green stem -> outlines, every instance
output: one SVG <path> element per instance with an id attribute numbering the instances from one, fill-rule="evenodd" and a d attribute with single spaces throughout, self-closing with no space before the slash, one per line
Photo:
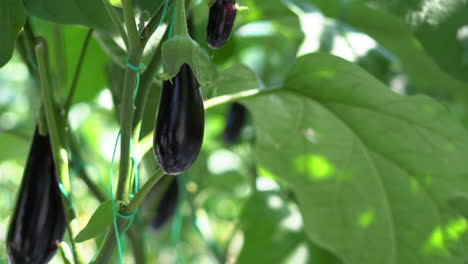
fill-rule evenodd
<path id="1" fill-rule="evenodd" d="M 63 140 L 63 131 L 58 130 L 61 128 L 64 130 L 64 126 L 60 125 L 54 103 L 49 77 L 47 58 L 47 49 L 45 41 L 39 38 L 35 48 L 37 58 L 42 94 L 42 98 L 46 116 L 47 124 L 51 142 L 54 162 L 59 181 L 63 186 L 66 192 L 70 194 L 70 187 L 68 161 L 68 155 Z M 64 206 L 65 216 L 68 223 L 68 231 L 72 245 L 74 259 L 76 264 L 80 264 L 84 262 L 79 252 L 79 247 L 74 242 L 74 238 L 79 231 L 76 217 L 73 209 L 62 192 L 62 202 Z"/>
<path id="2" fill-rule="evenodd" d="M 26 37 L 24 32 L 21 32 L 21 33 L 18 37 L 16 44 L 16 49 L 19 53 L 23 61 L 26 65 L 31 76 L 35 77 L 36 73 L 35 65 L 33 63 L 32 59 L 32 55 L 29 54 L 26 41 Z"/>
<path id="3" fill-rule="evenodd" d="M 119 18 L 119 16 L 116 11 L 115 11 L 113 6 L 109 3 L 109 0 L 103 0 L 103 3 L 107 12 L 109 15 L 115 28 L 122 38 L 125 45 L 128 50 L 128 41 L 126 33 L 124 28 Z"/>
<path id="4" fill-rule="evenodd" d="M 138 142 L 140 138 L 140 134 L 144 112 L 146 105 L 146 101 L 148 97 L 151 85 L 152 85 L 154 77 L 161 65 L 161 45 L 159 45 L 145 71 L 141 77 L 140 85 L 135 101 L 135 106 L 136 106 L 133 123 L 133 138 L 134 142 Z"/>
<path id="5" fill-rule="evenodd" d="M 165 175 L 157 182 L 158 186 L 157 192 L 155 192 L 149 204 L 150 204 L 148 212 L 150 212 L 145 215 L 145 217 L 144 221 L 145 225 L 150 225 L 157 213 L 157 210 L 159 206 L 159 204 L 163 197 L 173 180 L 175 180 L 175 177 L 170 175 Z"/>
<path id="6" fill-rule="evenodd" d="M 136 210 L 137 210 L 154 185 L 164 176 L 164 172 L 162 170 L 158 169 L 147 181 L 138 192 L 128 205 L 124 207 L 121 213 L 127 215 L 131 215 Z"/>
<path id="7" fill-rule="evenodd" d="M 166 11 L 164 9 L 165 1 L 167 0 L 163 0 L 158 10 L 155 14 L 150 20 L 142 32 L 140 37 L 142 46 L 145 47 L 152 35 L 160 24 L 162 23 L 163 19 L 163 15 L 165 16 L 168 12 L 172 7 L 174 3 L 175 0 L 169 0 L 169 3 Z M 165 14 L 164 15 L 164 11 L 167 13 Z"/>
<path id="8" fill-rule="evenodd" d="M 128 237 L 132 246 L 133 251 L 135 260 L 135 263 L 142 264 L 146 264 L 147 262 L 145 247 L 145 246 L 139 233 L 139 231 L 134 225 L 129 230 L 127 234 Z"/>
<path id="9" fill-rule="evenodd" d="M 89 29 L 85 38 L 79 57 L 72 82 L 71 87 L 70 87 L 68 96 L 64 104 L 64 108 L 66 115 L 65 114 L 66 117 L 71 107 L 72 102 L 75 94 L 81 72 L 84 59 L 86 55 L 89 44 L 93 31 L 93 29 Z"/>
<path id="10" fill-rule="evenodd" d="M 31 53 L 31 57 L 32 63 L 36 63 L 35 41 L 35 37 L 29 18 L 26 21 L 25 25 L 23 28 L 26 38 L 26 44 Z"/>
<path id="11" fill-rule="evenodd" d="M 161 170 L 157 170 L 148 180 L 128 205 L 120 209 L 119 213 L 126 215 L 130 215 L 139 207 L 146 196 L 154 185 L 161 179 L 164 174 Z M 92 263 L 93 264 L 107 264 L 112 256 L 113 251 L 116 243 L 115 233 L 114 228 L 110 228 L 106 236 L 99 249 L 99 253 Z M 117 220 L 119 228 L 126 225 L 128 221 L 127 219 L 118 218 Z"/>
<path id="12" fill-rule="evenodd" d="M 176 16 L 176 21 L 174 27 L 174 35 L 189 36 L 187 27 L 185 7 L 185 0 L 177 0 L 176 5 L 177 10 L 176 11 L 177 15 Z"/>
<path id="13" fill-rule="evenodd" d="M 136 83 L 136 74 L 140 74 L 137 72 L 127 67 L 125 75 L 121 111 L 121 155 L 119 173 L 119 179 L 117 187 L 116 198 L 118 200 L 125 200 L 129 197 L 132 177 L 129 173 L 130 169 L 130 141 L 132 137 L 132 126 L 134 110 L 133 99 Z M 131 0 L 122 0 L 125 23 L 127 28 L 129 43 L 129 63 L 135 66 L 139 65 L 141 57 L 142 51 L 131 2 Z"/>

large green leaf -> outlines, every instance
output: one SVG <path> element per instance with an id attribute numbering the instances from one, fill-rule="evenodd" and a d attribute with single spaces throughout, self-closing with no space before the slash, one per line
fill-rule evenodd
<path id="1" fill-rule="evenodd" d="M 106 11 L 102 0 L 23 0 L 25 6 L 29 14 L 47 20 L 62 24 L 84 25 L 89 27 L 101 29 L 113 29 L 110 17 Z"/>
<path id="2" fill-rule="evenodd" d="M 16 39 L 20 30 L 23 26 L 26 20 L 26 13 L 22 4 L 20 0 L 0 0 L 0 32 L 2 32 L 2 38 L 0 42 L 0 67 L 6 64 L 10 59 L 12 55 L 15 45 Z"/>
<path id="3" fill-rule="evenodd" d="M 277 192 L 270 191 L 268 192 L 257 192 L 247 201 L 241 215 L 240 220 L 241 228 L 244 234 L 244 244 L 237 261 L 239 263 L 273 263 L 277 264 L 284 263 L 318 263 L 325 264 L 340 263 L 327 253 L 317 248 L 309 241 L 302 228 L 300 214 Z M 299 257 L 294 260 L 294 256 Z"/>
<path id="4" fill-rule="evenodd" d="M 429 55 L 417 38 L 412 33 L 409 26 L 404 23 L 401 19 L 394 15 L 378 9 L 370 7 L 360 0 L 351 0 L 347 1 L 333 0 L 307 0 L 316 5 L 326 16 L 338 18 L 372 37 L 389 50 L 398 56 L 412 83 L 418 91 L 424 91 L 439 96 L 449 97 L 462 93 L 466 96 L 467 85 L 453 78 L 440 68 Z M 434 33 L 433 38 L 445 39 L 439 35 Z M 444 52 L 443 56 L 447 56 L 445 47 L 438 52 Z M 439 43 L 437 47 L 440 48 Z"/>
<path id="5" fill-rule="evenodd" d="M 363 70 L 351 63 L 327 54 L 317 53 L 299 58 L 288 78 L 283 89 L 264 95 L 244 100 L 252 113 L 257 132 L 257 154 L 262 173 L 276 176 L 288 183 L 295 190 L 304 220 L 306 232 L 315 243 L 332 252 L 347 264 L 421 264 L 466 263 L 468 257 L 466 252 L 468 224 L 465 219 L 450 210 L 447 200 L 468 192 L 468 164 L 466 160 L 468 145 L 468 133 L 449 113 L 445 108 L 425 96 L 406 97 L 395 94 Z"/>

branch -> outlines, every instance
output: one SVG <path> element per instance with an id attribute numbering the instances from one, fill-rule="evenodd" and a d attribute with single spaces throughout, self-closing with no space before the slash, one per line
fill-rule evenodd
<path id="1" fill-rule="evenodd" d="M 50 136 L 55 167 L 60 182 L 67 193 L 70 193 L 69 171 L 68 164 L 68 154 L 66 146 L 63 143 L 63 136 L 64 124 L 60 124 L 54 104 L 53 95 L 51 88 L 49 77 L 49 73 L 47 61 L 47 49 L 45 41 L 41 38 L 38 38 L 38 41 L 35 47 L 39 69 L 39 73 L 42 92 L 42 97 L 47 123 L 48 131 Z M 63 192 L 62 195 L 62 202 L 64 206 L 65 216 L 68 223 L 68 231 L 71 241 L 75 263 L 80 264 L 84 262 L 79 252 L 79 247 L 74 242 L 74 238 L 78 232 L 78 223 L 73 208 L 68 202 L 67 198 Z M 62 127 L 62 131 L 58 129 Z"/>
<path id="2" fill-rule="evenodd" d="M 89 44 L 93 31 L 93 29 L 89 29 L 85 38 L 79 57 L 72 82 L 69 92 L 68 96 L 64 104 L 65 116 L 67 116 L 71 106 L 76 90 L 81 71 L 82 67 L 87 51 Z"/>

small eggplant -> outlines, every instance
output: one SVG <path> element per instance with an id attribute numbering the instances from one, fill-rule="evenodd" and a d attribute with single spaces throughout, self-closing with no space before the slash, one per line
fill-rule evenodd
<path id="1" fill-rule="evenodd" d="M 202 145 L 204 132 L 204 109 L 201 90 L 189 65 L 184 63 L 180 69 L 179 73 L 169 81 L 164 82 L 159 106 L 157 114 L 156 126 L 154 136 L 154 151 L 159 163 L 160 168 L 167 174 L 176 175 L 182 173 L 190 167 L 197 157 L 200 151 Z"/>
<path id="2" fill-rule="evenodd" d="M 179 196 L 179 189 L 178 178 L 174 178 L 165 191 L 160 201 L 157 208 L 155 217 L 152 222 L 152 227 L 156 230 L 161 229 L 166 223 L 170 221 L 174 214 L 176 210 L 178 202 Z M 158 182 L 153 189 L 157 193 L 160 185 Z M 174 176 L 169 176 L 172 177 Z"/>
<path id="3" fill-rule="evenodd" d="M 239 139 L 241 131 L 244 126 L 246 119 L 247 110 L 242 104 L 236 103 L 232 103 L 227 113 L 226 119 L 226 123 L 225 128 L 223 132 L 223 140 L 226 145 L 231 145 L 235 143 Z"/>
<path id="4" fill-rule="evenodd" d="M 209 19 L 207 29 L 207 42 L 209 47 L 213 49 L 217 49 L 224 45 L 227 41 L 232 30 L 236 15 L 237 12 L 235 0 L 216 0 L 214 4 L 210 8 L 209 15 Z"/>
<path id="5" fill-rule="evenodd" d="M 9 263 L 14 264 L 38 264 L 47 263 L 54 255 L 65 231 L 66 223 L 60 192 L 54 166 L 51 145 L 48 136 L 41 136 L 36 128 L 27 163 L 24 172 L 14 213 L 10 222 L 7 238 L 7 250 Z"/>

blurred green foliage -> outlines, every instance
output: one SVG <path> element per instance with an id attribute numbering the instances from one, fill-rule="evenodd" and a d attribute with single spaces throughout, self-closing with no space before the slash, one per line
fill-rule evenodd
<path id="1" fill-rule="evenodd" d="M 248 8 L 238 12 L 234 31 L 227 45 L 218 50 L 209 50 L 205 42 L 209 0 L 191 1 L 189 14 L 193 25 L 192 35 L 204 54 L 203 67 L 211 69 L 202 81 L 205 99 L 252 89 L 284 88 L 278 94 L 243 101 L 252 112 L 238 142 L 230 147 L 221 142 L 227 106 L 207 110 L 204 144 L 197 161 L 183 176 L 186 180 L 185 197 L 171 223 L 158 232 L 151 229 L 147 201 L 134 224 L 142 239 L 148 263 L 273 263 L 362 264 L 382 262 L 392 264 L 436 263 L 465 264 L 466 222 L 443 203 L 457 191 L 466 195 L 465 182 L 456 177 L 464 162 L 456 154 L 464 153 L 449 143 L 465 144 L 463 124 L 467 124 L 466 93 L 466 37 L 462 27 L 468 22 L 466 1 L 449 1 L 452 5 L 413 20 L 430 1 L 302 0 L 265 1 L 241 0 L 237 4 Z M 102 192 L 109 197 L 109 169 L 118 167 L 111 159 L 119 128 L 118 113 L 123 78 L 122 45 L 117 39 L 101 3 L 68 1 L 43 0 L 25 2 L 33 30 L 49 42 L 53 84 L 57 99 L 63 100 L 68 91 L 86 32 L 85 25 L 98 29 L 91 42 L 70 114 L 70 127 L 84 159 L 71 168 L 73 197 L 81 230 L 100 204 L 77 174 L 83 168 Z M 5 240 L 10 214 L 13 210 L 40 104 L 38 82 L 28 70 L 17 50 L 8 64 L 0 69 L 0 242 L 0 263 L 6 262 Z M 163 74 L 159 73 L 153 81 L 145 108 L 142 138 L 153 130 Z M 408 245 L 427 242 L 428 247 L 447 246 L 449 252 L 427 259 Z M 140 165 L 140 182 L 145 182 L 158 166 L 151 150 Z M 85 258 L 91 260 L 103 237 L 83 243 Z M 143 10 L 153 12 L 163 2 L 139 0 L 137 15 Z M 451 112 L 427 98 L 405 96 L 416 93 L 425 93 L 443 101 Z M 124 239 L 125 263 L 133 263 L 131 244 Z M 317 50 L 324 53 L 308 57 L 298 66 L 297 57 Z M 401 186 L 425 189 L 416 195 Z M 6 43 L 13 47 L 15 38 L 4 36 Z M 457 208 L 466 208 L 461 197 L 457 202 Z M 326 53 L 341 57 L 359 66 L 332 57 Z M 330 175 L 344 177 L 334 182 L 329 179 Z M 51 263 L 62 263 L 58 253 Z M 325 138 L 318 144 L 314 142 L 317 136 Z M 381 133 L 389 137 L 379 142 Z M 317 155 L 301 155 L 319 150 Z M 149 54 L 144 55 L 143 64 L 147 63 Z M 391 255 L 389 249 L 403 253 Z M 417 150 L 427 150 L 420 157 Z M 425 185 L 427 180 L 439 183 Z M 351 176 L 361 177 L 352 182 Z"/>

